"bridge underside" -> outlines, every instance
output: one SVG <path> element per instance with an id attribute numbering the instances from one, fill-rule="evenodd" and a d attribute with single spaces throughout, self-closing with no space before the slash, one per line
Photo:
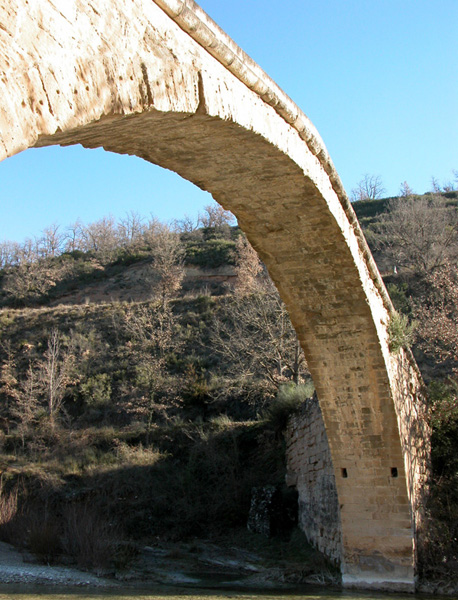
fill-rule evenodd
<path id="1" fill-rule="evenodd" d="M 212 194 L 217 201 L 232 212 L 265 263 L 286 304 L 303 347 L 315 383 L 330 445 L 339 501 L 342 536 L 341 561 L 345 584 L 412 590 L 414 579 L 414 519 L 419 486 L 424 478 L 426 447 L 415 443 L 424 437 L 419 412 L 419 377 L 406 354 L 390 355 L 386 330 L 391 308 L 349 211 L 328 160 L 312 135 L 304 135 L 270 104 L 197 42 L 198 21 L 210 27 L 220 45 L 235 47 L 192 2 L 187 3 L 194 19 L 186 32 L 162 8 L 185 5 L 181 2 L 123 1 L 95 0 L 61 0 L 59 9 L 49 0 L 37 0 L 31 8 L 25 0 L 13 0 L 0 9 L 0 73 L 1 96 L 8 99 L 0 109 L 0 150 L 5 158 L 30 146 L 81 144 L 89 148 L 102 147 L 112 152 L 135 155 L 176 172 Z M 236 59 L 252 68 L 252 63 L 236 48 Z"/>

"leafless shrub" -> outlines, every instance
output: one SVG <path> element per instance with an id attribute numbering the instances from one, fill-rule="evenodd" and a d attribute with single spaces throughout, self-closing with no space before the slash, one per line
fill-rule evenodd
<path id="1" fill-rule="evenodd" d="M 11 541 L 13 531 L 12 530 L 12 523 L 18 512 L 18 489 L 16 488 L 9 492 L 5 492 L 4 488 L 0 486 L 0 532 L 1 538 L 5 541 Z"/>
<path id="2" fill-rule="evenodd" d="M 6 490 L 3 484 L 0 487 L 0 539 L 5 542 L 14 545 L 18 547 L 27 545 L 27 540 L 29 532 L 29 522 L 28 517 L 24 513 L 20 506 L 19 497 L 19 490 L 17 485 L 10 490 Z"/>
<path id="3" fill-rule="evenodd" d="M 235 217 L 229 210 L 225 210 L 222 206 L 215 202 L 205 206 L 203 213 L 199 213 L 198 220 L 199 224 L 203 227 L 208 228 L 210 227 L 217 228 L 233 225 L 235 221 Z"/>
<path id="4" fill-rule="evenodd" d="M 436 195 L 431 196 L 412 196 L 394 199 L 388 203 L 388 211 L 378 227 L 377 238 L 377 245 L 392 261 L 394 266 L 403 268 L 409 272 L 427 275 L 442 267 L 450 260 L 455 260 L 458 256 L 458 244 L 457 240 L 458 222 L 458 211 L 453 207 L 448 206 L 444 198 Z"/>
<path id="5" fill-rule="evenodd" d="M 458 360 L 458 267 L 447 265 L 427 278 L 429 295 L 424 302 L 415 308 L 415 315 L 419 323 L 418 331 L 421 345 L 425 351 L 434 356 L 440 361 L 451 361 L 455 368 L 455 374 Z"/>
<path id="6" fill-rule="evenodd" d="M 106 569 L 112 565 L 113 558 L 116 552 L 116 548 L 119 543 L 119 537 L 116 531 L 107 521 L 102 518 L 98 512 L 87 504 L 71 505 L 64 511 L 63 520 L 63 527 L 62 546 L 65 552 L 74 559 L 78 566 L 85 569 L 92 568 Z"/>
<path id="7" fill-rule="evenodd" d="M 60 531 L 57 522 L 50 518 L 43 518 L 39 513 L 35 512 L 29 515 L 28 522 L 28 548 L 33 555 L 41 562 L 47 564 L 55 563 L 62 550 L 61 546 Z"/>

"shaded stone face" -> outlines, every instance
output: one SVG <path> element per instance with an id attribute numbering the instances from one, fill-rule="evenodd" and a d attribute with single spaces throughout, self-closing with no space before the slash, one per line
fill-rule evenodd
<path id="1" fill-rule="evenodd" d="M 335 563 L 339 564 L 341 560 L 342 537 L 339 502 L 331 454 L 321 412 L 317 398 L 313 397 L 307 400 L 299 413 L 290 419 L 286 433 L 287 453 L 287 484 L 293 486 L 298 490 L 299 500 L 299 525 L 306 534 L 310 542 Z M 348 471 L 344 474 L 348 477 Z"/>
<path id="2" fill-rule="evenodd" d="M 34 0 L 5 0 L 0 6 L 0 159 L 32 146 L 81 144 L 89 148 L 101 147 L 117 153 L 134 155 L 177 172 L 211 194 L 226 208 L 232 211 L 267 267 L 286 304 L 303 347 L 316 387 L 328 438 L 339 503 L 341 536 L 339 553 L 345 582 L 350 585 L 413 586 L 413 540 L 419 488 L 424 481 L 427 433 L 423 426 L 419 375 L 412 361 L 404 352 L 394 356 L 388 351 L 387 326 L 392 308 L 339 179 L 323 145 L 312 124 L 283 93 L 193 2 L 177 0 Z"/>

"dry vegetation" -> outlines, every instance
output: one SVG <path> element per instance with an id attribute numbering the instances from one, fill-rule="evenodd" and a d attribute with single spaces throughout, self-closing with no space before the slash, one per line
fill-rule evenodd
<path id="1" fill-rule="evenodd" d="M 113 245 L 107 231 L 118 231 L 112 221 L 103 219 L 104 242 L 95 247 L 76 247 L 74 227 L 71 240 L 74 250 L 27 261 L 27 271 L 46 272 L 46 281 L 53 281 L 52 291 L 31 285 L 15 292 L 24 258 L 3 266 L 4 308 L 0 315 L 2 364 L 0 370 L 2 470 L 0 513 L 2 539 L 27 547 L 46 562 L 70 555 L 80 566 L 115 569 L 127 565 L 139 543 L 220 535 L 246 526 L 252 487 L 271 484 L 284 488 L 284 444 L 280 431 L 289 412 L 314 391 L 304 385 L 298 399 L 276 397 L 281 386 L 303 384 L 311 379 L 284 308 L 257 258 L 225 212 L 210 207 L 197 230 L 186 221 L 177 232 L 153 220 L 128 243 Z M 141 283 L 148 297 L 141 301 L 49 306 L 70 286 L 91 284 L 86 265 L 97 265 L 96 277 L 139 261 L 143 266 Z M 233 263 L 238 283 L 236 291 L 219 283 L 212 290 L 185 286 L 185 261 L 202 263 L 207 255 L 209 268 L 223 261 Z M 238 325 L 236 353 L 229 342 L 231 322 Z M 61 278 L 62 265 L 70 262 L 76 279 Z M 285 502 L 290 500 L 284 489 Z"/>
<path id="2" fill-rule="evenodd" d="M 63 235 L 57 226 L 50 227 L 40 238 L 22 245 L 3 243 L 0 248 L 0 401 L 0 537 L 28 548 L 47 562 L 70 556 L 84 568 L 122 569 L 133 558 L 137 545 L 159 539 L 179 540 L 222 535 L 245 528 L 252 487 L 273 484 L 283 490 L 285 503 L 292 502 L 284 488 L 284 445 L 282 434 L 289 413 L 314 392 L 306 364 L 282 302 L 253 251 L 225 211 L 211 205 L 196 224 L 187 218 L 171 227 L 131 214 L 119 223 L 107 218 L 86 227 L 77 222 Z M 416 197 L 405 183 L 403 197 L 389 200 L 363 200 L 354 204 L 399 314 L 391 326 L 392 348 L 411 344 L 430 390 L 430 418 L 433 429 L 433 478 L 428 509 L 429 521 L 422 563 L 424 578 L 451 578 L 458 564 L 458 502 L 457 309 L 457 192 Z M 59 305 L 66 297 L 83 297 L 90 286 L 108 281 L 127 282 L 129 272 L 132 300 Z M 189 280 L 185 270 L 192 264 L 208 269 L 232 264 L 235 285 L 209 279 Z"/>

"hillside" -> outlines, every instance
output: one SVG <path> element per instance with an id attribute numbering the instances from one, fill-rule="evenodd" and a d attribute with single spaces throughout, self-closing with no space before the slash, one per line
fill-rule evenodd
<path id="1" fill-rule="evenodd" d="M 36 268 L 36 278 L 53 284 L 42 287 L 33 284 L 16 296 L 4 287 L 3 302 L 10 306 L 0 311 L 1 355 L 0 393 L 2 398 L 0 422 L 2 485 L 0 500 L 0 538 L 26 548 L 48 561 L 65 555 L 84 567 L 118 570 L 131 563 L 142 546 L 200 538 L 251 547 L 258 552 L 265 546 L 262 536 L 247 538 L 245 532 L 253 487 L 275 486 L 282 491 L 285 507 L 298 501 L 285 487 L 284 442 L 280 432 L 287 414 L 314 390 L 302 384 L 293 395 L 278 391 L 279 384 L 294 380 L 304 384 L 310 379 L 304 366 L 294 374 L 278 366 L 267 331 L 286 326 L 273 318 L 281 304 L 269 281 L 257 283 L 256 295 L 264 298 L 261 315 L 246 295 L 232 293 L 237 274 L 236 255 L 239 230 L 223 225 L 180 234 L 162 228 L 150 246 L 112 248 L 109 257 L 96 252 L 73 251 L 28 265 L 27 275 Z M 297 568 L 310 574 L 328 568 L 316 552 L 299 550 L 307 547 L 293 520 L 282 523 L 277 550 L 305 556 Z M 227 324 L 250 310 L 267 325 L 260 331 L 247 326 L 235 358 L 227 346 Z M 296 341 L 290 324 L 282 353 L 296 353 Z M 253 371 L 248 349 L 265 358 L 265 370 Z M 4 268 L 3 280 L 13 281 L 20 264 Z M 75 518 L 81 531 L 76 535 Z"/>
<path id="2" fill-rule="evenodd" d="M 237 228 L 224 217 L 197 228 L 169 228 L 154 221 L 129 232 L 108 220 L 80 230 L 78 236 L 52 244 L 52 234 L 16 248 L 3 244 L 0 277 L 0 428 L 1 460 L 0 538 L 27 547 L 48 562 L 64 555 L 85 566 L 115 570 L 132 562 L 139 547 L 157 540 L 176 542 L 196 538 L 229 539 L 235 535 L 246 544 L 264 543 L 255 535 L 249 543 L 244 535 L 253 487 L 277 486 L 287 513 L 296 500 L 284 486 L 285 475 L 283 430 L 288 415 L 313 394 L 313 385 L 287 314 L 265 271 Z M 422 207 L 424 220 L 433 221 L 430 214 L 455 219 L 458 193 L 435 198 L 357 202 L 354 206 L 398 311 L 405 316 L 404 343 L 411 343 L 431 392 L 434 479 L 431 498 L 430 546 L 425 549 L 425 577 L 448 577 L 456 551 L 456 518 L 458 510 L 458 466 L 453 450 L 458 444 L 458 413 L 454 384 L 455 354 L 439 355 L 424 328 L 412 329 L 410 322 L 433 308 L 431 275 L 443 271 L 419 269 L 414 249 L 408 254 L 393 243 L 393 220 L 402 224 L 402 210 Z M 275 544 L 297 544 L 300 537 L 293 520 L 280 524 Z M 442 238 L 435 238 L 427 268 L 439 257 L 454 258 L 455 243 L 442 248 Z M 310 550 L 299 569 L 332 571 Z M 433 551 L 439 544 L 444 561 L 439 565 Z M 90 553 L 83 539 L 95 542 Z M 76 537 L 75 518 L 83 534 Z"/>

